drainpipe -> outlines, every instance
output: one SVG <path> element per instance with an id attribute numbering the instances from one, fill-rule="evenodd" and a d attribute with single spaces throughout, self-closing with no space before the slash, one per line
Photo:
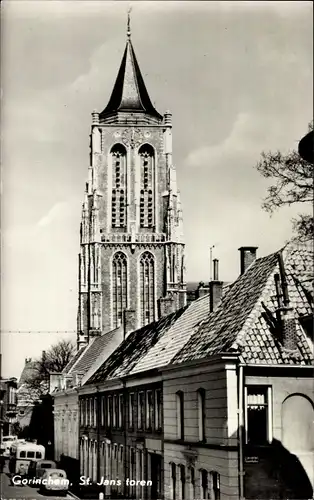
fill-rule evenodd
<path id="1" fill-rule="evenodd" d="M 127 498 L 126 476 L 127 454 L 127 436 L 129 408 L 128 407 L 128 400 L 127 396 L 126 383 L 125 379 L 121 379 L 122 384 L 123 388 L 123 394 L 125 399 L 124 403 L 123 414 L 123 422 L 124 430 L 123 428 L 124 442 L 124 449 L 123 470 L 123 482 L 124 486 L 123 491 L 124 498 Z"/>
<path id="2" fill-rule="evenodd" d="M 78 432 L 76 443 L 76 449 L 77 453 L 76 454 L 78 458 L 79 463 L 79 467 L 81 467 L 81 458 L 82 460 L 81 453 L 81 444 L 80 446 L 81 440 L 80 436 L 81 416 L 81 412 L 79 394 L 79 389 L 80 388 L 76 387 L 74 388 L 77 394 L 77 404 L 78 412 L 77 416 L 78 426 L 77 428 Z M 81 472 L 81 468 L 80 471 L 78 472 Z"/>
<path id="3" fill-rule="evenodd" d="M 96 422 L 97 442 L 97 466 L 96 473 L 97 481 L 100 481 L 100 448 L 101 450 L 100 443 L 100 428 L 101 408 L 101 397 L 99 392 L 99 388 L 100 387 L 96 386 L 96 399 L 97 403 Z"/>
<path id="4" fill-rule="evenodd" d="M 243 366 L 239 364 L 239 380 L 238 385 L 239 395 L 238 399 L 239 405 L 238 411 L 239 419 L 238 417 L 239 422 L 238 426 L 239 440 L 239 492 L 240 500 L 244 500 L 244 470 L 243 447 L 243 439 L 244 423 L 243 400 L 244 387 Z"/>

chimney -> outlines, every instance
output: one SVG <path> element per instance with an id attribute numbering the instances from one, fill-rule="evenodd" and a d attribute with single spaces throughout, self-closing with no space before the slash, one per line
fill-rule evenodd
<path id="1" fill-rule="evenodd" d="M 195 298 L 197 299 L 205 295 L 208 295 L 209 291 L 208 286 L 203 283 L 205 282 L 200 282 L 197 289 L 195 291 Z"/>
<path id="2" fill-rule="evenodd" d="M 254 247 L 250 246 L 251 247 L 244 247 L 244 246 L 239 248 L 240 254 L 240 273 L 241 275 L 245 273 L 248 268 L 256 259 L 256 252 L 258 247 Z"/>
<path id="3" fill-rule="evenodd" d="M 161 318 L 169 315 L 174 312 L 175 308 L 175 301 L 173 297 L 174 296 L 168 295 L 165 297 L 161 297 L 158 301 L 158 318 L 161 319 Z"/>
<path id="4" fill-rule="evenodd" d="M 136 311 L 134 310 L 128 309 L 123 311 L 123 331 L 124 339 L 126 338 L 129 333 L 136 330 L 137 326 L 136 317 Z"/>
<path id="5" fill-rule="evenodd" d="M 219 272 L 219 262 L 217 258 L 213 259 L 213 281 L 218 281 L 219 277 L 218 278 Z"/>
<path id="6" fill-rule="evenodd" d="M 218 259 L 214 259 L 213 262 L 213 279 L 209 284 L 209 290 L 210 312 L 211 312 L 215 311 L 222 298 L 222 292 L 223 282 L 219 280 L 219 263 Z"/>
<path id="7" fill-rule="evenodd" d="M 286 350 L 293 351 L 297 349 L 297 338 L 296 323 L 294 315 L 294 311 L 292 307 L 290 307 L 290 300 L 287 280 L 282 253 L 279 253 L 278 258 L 279 270 L 280 274 L 275 274 L 275 281 L 277 300 L 278 301 L 277 316 L 280 322 L 282 342 L 283 346 Z"/>
<path id="8" fill-rule="evenodd" d="M 297 349 L 297 340 L 296 323 L 293 309 L 290 307 L 282 307 L 280 310 L 281 325 L 282 331 L 282 340 L 283 346 L 286 350 L 293 351 Z"/>

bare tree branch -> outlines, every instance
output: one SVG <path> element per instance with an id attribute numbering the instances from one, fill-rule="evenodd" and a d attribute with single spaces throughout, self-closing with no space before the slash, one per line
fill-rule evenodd
<path id="1" fill-rule="evenodd" d="M 257 163 L 256 168 L 264 178 L 272 180 L 272 184 L 268 187 L 266 196 L 262 203 L 262 208 L 271 214 L 275 211 L 286 205 L 290 206 L 299 203 L 308 203 L 313 205 L 314 200 L 313 177 L 314 174 L 313 165 L 302 159 L 296 151 L 292 151 L 285 155 L 279 151 L 275 152 L 261 152 L 261 160 Z M 313 232 L 313 217 L 301 213 L 293 222 L 294 231 L 302 238 L 312 238 Z M 308 125 L 309 131 L 313 129 L 313 121 Z"/>
<path id="2" fill-rule="evenodd" d="M 51 372 L 62 372 L 74 355 L 75 347 L 71 341 L 62 340 L 54 345 L 47 351 L 43 351 L 41 359 L 37 360 L 34 364 L 32 372 L 29 377 L 25 381 L 25 390 L 31 404 L 38 400 L 43 395 L 48 393 L 49 387 L 49 377 Z"/>

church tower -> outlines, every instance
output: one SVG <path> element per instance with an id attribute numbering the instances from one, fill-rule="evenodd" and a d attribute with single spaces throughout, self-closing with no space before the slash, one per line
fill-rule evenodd
<path id="1" fill-rule="evenodd" d="M 151 103 L 131 42 L 130 21 L 128 16 L 127 42 L 120 67 L 109 102 L 102 112 L 93 112 L 90 139 L 90 163 L 82 211 L 79 267 L 78 346 L 85 344 L 92 337 L 122 326 L 124 320 L 135 329 L 152 322 L 186 304 L 186 295 L 182 212 L 176 178 L 176 171 L 172 161 L 172 117 L 170 111 L 161 116 Z"/>

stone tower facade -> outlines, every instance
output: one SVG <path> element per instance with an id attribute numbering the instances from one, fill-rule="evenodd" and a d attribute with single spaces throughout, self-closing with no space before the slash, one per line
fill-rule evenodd
<path id="1" fill-rule="evenodd" d="M 130 330 L 152 322 L 186 304 L 186 294 L 182 213 L 175 169 L 172 159 L 172 117 L 170 111 L 161 116 L 151 103 L 133 48 L 128 24 L 126 47 L 109 103 L 101 113 L 93 112 L 90 139 L 90 162 L 88 179 L 82 211 L 79 270 L 78 346 L 85 344 L 92 337 L 124 325 Z"/>

